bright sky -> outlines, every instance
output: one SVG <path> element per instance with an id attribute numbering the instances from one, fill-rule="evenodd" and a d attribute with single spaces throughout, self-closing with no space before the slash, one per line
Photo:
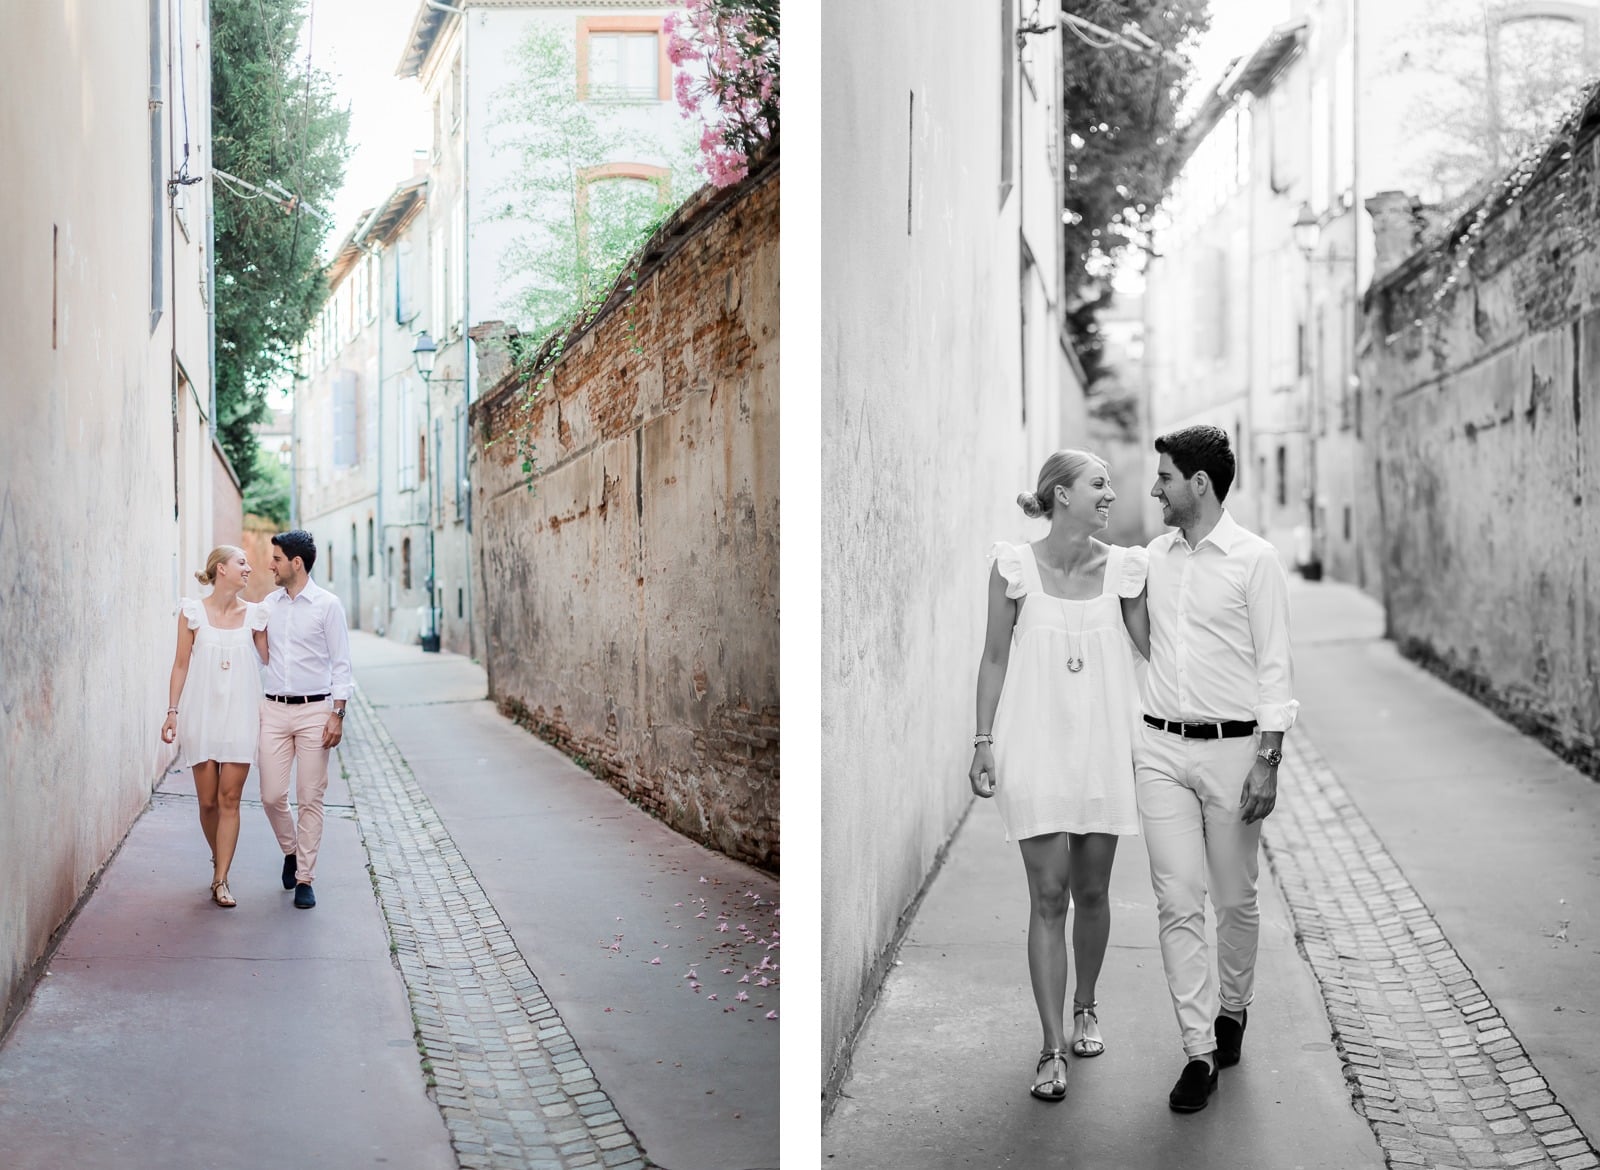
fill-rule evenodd
<path id="1" fill-rule="evenodd" d="M 418 79 L 401 81 L 394 74 L 421 0 L 309 0 L 309 31 L 314 65 L 332 75 L 342 99 L 351 105 L 350 141 L 354 149 L 347 162 L 345 186 L 326 211 L 334 221 L 326 246 L 331 249 L 353 227 L 360 212 L 378 203 L 396 184 L 411 176 L 413 151 L 429 146 L 432 119 Z M 304 63 L 305 35 L 303 31 L 300 62 Z"/>
<path id="2" fill-rule="evenodd" d="M 1184 116 L 1194 111 L 1209 90 L 1222 76 L 1231 59 L 1251 52 L 1260 44 L 1272 27 L 1291 17 L 1292 0 L 1211 0 L 1211 27 L 1193 55 L 1195 73 L 1184 103 Z M 1141 295 L 1144 289 L 1141 257 L 1129 250 L 1113 275 L 1113 287 L 1124 296 Z"/>
<path id="3" fill-rule="evenodd" d="M 1211 0 L 1211 27 L 1195 55 L 1197 70 L 1190 95 L 1191 107 L 1218 81 L 1231 58 L 1249 53 L 1256 48 L 1273 26 L 1291 18 L 1291 0 Z"/>

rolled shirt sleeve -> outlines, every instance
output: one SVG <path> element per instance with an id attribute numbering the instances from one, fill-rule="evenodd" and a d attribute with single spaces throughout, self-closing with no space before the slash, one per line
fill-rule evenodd
<path id="1" fill-rule="evenodd" d="M 1261 731 L 1287 732 L 1295 723 L 1299 706 L 1293 695 L 1287 576 L 1278 558 L 1268 550 L 1256 557 L 1247 581 L 1248 614 L 1256 661 L 1257 690 L 1254 714 Z"/>
<path id="2" fill-rule="evenodd" d="M 331 676 L 330 696 L 335 700 L 348 700 L 351 694 L 353 678 L 350 657 L 350 647 L 346 620 L 342 605 L 330 593 L 324 621 Z"/>

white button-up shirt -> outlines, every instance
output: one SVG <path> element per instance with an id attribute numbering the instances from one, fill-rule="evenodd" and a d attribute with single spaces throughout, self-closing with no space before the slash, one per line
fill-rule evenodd
<path id="1" fill-rule="evenodd" d="M 335 700 L 349 699 L 352 682 L 348 632 L 344 613 L 337 596 L 308 579 L 298 596 L 291 598 L 283 587 L 272 592 L 261 603 L 268 613 L 269 661 L 263 671 L 263 684 L 266 695 L 329 694 Z"/>
<path id="2" fill-rule="evenodd" d="M 1149 542 L 1148 603 L 1151 632 L 1151 656 L 1145 687 L 1146 712 L 1159 718 L 1194 722 L 1255 721 L 1263 731 L 1287 731 L 1294 725 L 1299 704 L 1293 699 L 1287 578 L 1273 545 L 1243 528 L 1224 510 L 1214 528 L 1192 549 L 1179 529 L 1164 534 Z"/>

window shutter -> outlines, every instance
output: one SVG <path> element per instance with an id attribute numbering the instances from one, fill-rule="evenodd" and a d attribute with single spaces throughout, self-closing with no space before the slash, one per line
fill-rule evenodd
<path id="1" fill-rule="evenodd" d="M 355 371 L 341 370 L 336 373 L 333 383 L 333 461 L 335 468 L 349 468 L 357 463 L 357 394 L 358 378 Z"/>

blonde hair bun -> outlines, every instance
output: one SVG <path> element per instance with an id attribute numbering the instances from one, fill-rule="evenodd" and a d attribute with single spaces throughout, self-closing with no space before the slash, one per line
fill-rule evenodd
<path id="1" fill-rule="evenodd" d="M 1018 495 L 1017 502 L 1026 515 L 1031 518 L 1038 518 L 1045 513 L 1037 494 L 1033 492 L 1023 492 Z"/>
<path id="2" fill-rule="evenodd" d="M 224 561 L 236 556 L 244 556 L 243 550 L 235 546 L 222 545 L 213 549 L 207 559 L 205 569 L 194 574 L 197 581 L 203 585 L 214 585 L 217 567 Z"/>

